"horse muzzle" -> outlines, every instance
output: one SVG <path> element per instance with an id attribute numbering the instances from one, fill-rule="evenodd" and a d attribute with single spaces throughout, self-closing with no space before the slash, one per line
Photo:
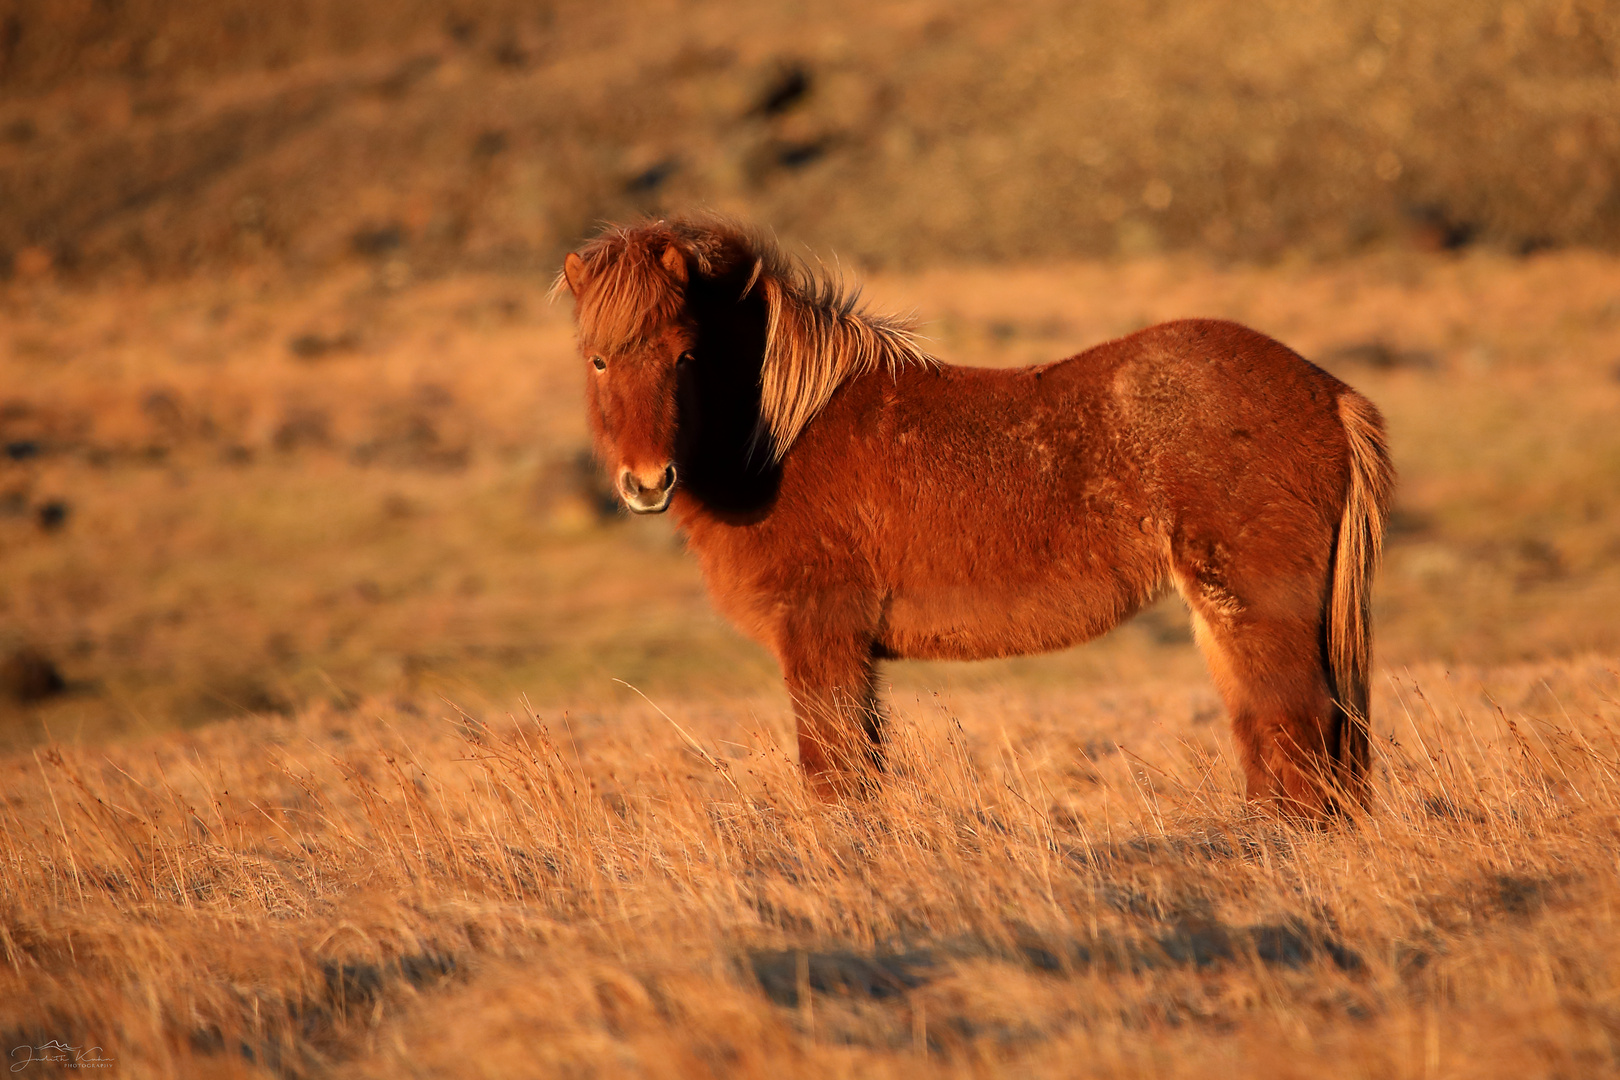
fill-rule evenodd
<path id="1" fill-rule="evenodd" d="M 664 466 L 661 471 L 640 472 L 627 468 L 621 471 L 618 481 L 619 494 L 631 512 L 639 514 L 651 514 L 663 512 L 669 506 L 676 483 L 676 469 L 672 463 Z"/>

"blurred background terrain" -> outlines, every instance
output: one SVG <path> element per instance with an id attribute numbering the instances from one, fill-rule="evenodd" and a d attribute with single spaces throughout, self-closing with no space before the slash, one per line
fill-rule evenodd
<path id="1" fill-rule="evenodd" d="M 1620 1073 L 1620 834 L 1620 6 L 1609 0 L 1087 0 L 714 3 L 667 0 L 0 0 L 0 1050 L 94 1045 L 128 1077 L 1053 1075 L 1594 1076 Z M 890 664 L 891 767 L 878 794 L 854 807 L 806 804 L 776 664 L 716 616 L 670 522 L 620 513 L 590 457 L 570 310 L 545 298 L 562 254 L 605 222 L 696 207 L 734 213 L 860 279 L 876 308 L 912 313 L 941 360 L 994 366 L 1049 361 L 1168 317 L 1225 315 L 1272 334 L 1364 391 L 1386 415 L 1401 482 L 1376 596 L 1374 807 L 1346 828 L 1294 828 L 1246 805 L 1223 714 L 1174 595 L 1098 641 L 1054 655 L 975 664 Z"/>
<path id="2" fill-rule="evenodd" d="M 1403 485 L 1379 606 L 1381 661 L 1483 664 L 1620 649 L 1620 107 L 1620 8 L 1594 3 L 969 4 L 935 0 L 859 4 L 315 2 L 7 0 L 0 21 L 0 743 L 101 736 L 324 704 L 429 707 L 607 699 L 618 676 L 660 695 L 773 695 L 775 665 L 715 617 L 667 522 L 624 519 L 604 496 L 588 454 L 568 312 L 543 295 L 561 255 L 603 221 L 704 206 L 748 217 L 799 249 L 856 269 L 878 306 L 916 312 L 941 359 L 995 365 L 1051 359 L 1166 317 L 1224 314 L 1272 333 L 1365 390 L 1389 416 Z M 901 688 L 1203 678 L 1178 601 L 1167 601 L 1101 643 L 1047 659 L 891 670 Z"/>
<path id="3" fill-rule="evenodd" d="M 942 259 L 1044 259 L 1189 249 L 1245 258 L 1352 252 L 1398 239 L 1449 249 L 1476 242 L 1515 252 L 1569 244 L 1620 247 L 1620 101 L 1616 95 L 1620 9 L 1601 0 L 1255 3 L 1032 2 L 1008 6 L 936 0 L 768 4 L 429 0 L 257 3 L 246 0 L 7 0 L 0 32 L 0 263 L 98 276 L 120 269 L 173 273 L 271 258 L 297 267 L 324 267 L 353 255 L 402 259 L 418 274 L 467 265 L 547 271 L 596 221 L 702 203 L 747 214 L 788 236 L 869 265 L 924 266 Z"/>

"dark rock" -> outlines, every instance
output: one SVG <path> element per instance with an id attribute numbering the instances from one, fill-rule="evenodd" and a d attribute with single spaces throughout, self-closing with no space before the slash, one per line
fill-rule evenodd
<path id="1" fill-rule="evenodd" d="M 1495 880 L 1498 903 L 1505 912 L 1516 915 L 1530 915 L 1542 907 L 1546 900 L 1544 883 L 1533 879 L 1500 874 Z"/>
<path id="2" fill-rule="evenodd" d="M 369 257 L 380 257 L 396 250 L 404 245 L 406 237 L 404 227 L 395 221 L 359 228 L 351 237 L 351 247 L 356 254 Z"/>
<path id="3" fill-rule="evenodd" d="M 471 150 L 471 155 L 475 161 L 486 161 L 498 156 L 508 148 L 508 137 L 505 131 L 497 130 L 486 130 L 478 135 L 474 141 Z"/>
<path id="4" fill-rule="evenodd" d="M 1519 584 L 1530 584 L 1560 579 L 1565 576 L 1566 568 L 1561 552 L 1550 542 L 1540 538 L 1530 537 L 1520 540 L 1516 552 L 1521 562 L 1521 568 L 1517 578 Z"/>
<path id="5" fill-rule="evenodd" d="M 41 529 L 47 532 L 55 532 L 64 527 L 71 513 L 72 508 L 70 504 L 64 500 L 50 500 L 40 505 L 36 511 L 38 523 Z"/>
<path id="6" fill-rule="evenodd" d="M 31 142 L 38 134 L 37 128 L 33 121 L 27 118 L 18 118 L 8 122 L 0 132 L 0 137 L 6 141 L 17 145 L 21 145 Z"/>
<path id="7" fill-rule="evenodd" d="M 530 58 L 529 52 L 515 37 L 505 36 L 496 43 L 490 54 L 499 66 L 520 70 L 528 65 Z"/>
<path id="8" fill-rule="evenodd" d="M 331 436 L 328 416 L 323 410 L 299 408 L 289 410 L 272 437 L 272 442 L 277 451 L 290 452 L 305 446 L 321 447 L 330 446 Z"/>
<path id="9" fill-rule="evenodd" d="M 1234 953 L 1234 943 L 1231 935 L 1223 925 L 1215 921 L 1199 922 L 1188 921 L 1179 924 L 1168 934 L 1160 937 L 1157 943 L 1168 959 L 1175 964 L 1186 964 L 1202 968 L 1231 958 Z"/>
<path id="10" fill-rule="evenodd" d="M 659 189 L 678 169 L 677 159 L 669 158 L 648 167 L 626 181 L 624 189 L 628 195 L 648 195 Z"/>
<path id="11" fill-rule="evenodd" d="M 1268 966 L 1300 968 L 1322 955 L 1342 971 L 1358 971 L 1364 966 L 1360 956 L 1325 933 L 1297 919 L 1275 924 L 1259 924 L 1232 931 L 1214 920 L 1178 923 L 1170 933 L 1159 938 L 1157 944 L 1171 962 L 1204 968 L 1230 960 L 1251 949 L 1255 957 Z"/>
<path id="12" fill-rule="evenodd" d="M 0 692 L 19 703 L 31 703 L 45 700 L 66 691 L 66 683 L 53 662 L 40 651 L 30 646 L 22 646 L 0 663 Z"/>
<path id="13" fill-rule="evenodd" d="M 775 157 L 778 164 L 784 168 L 797 169 L 808 165 L 818 160 L 826 154 L 830 143 L 825 138 L 783 143 L 776 148 Z"/>
<path id="14" fill-rule="evenodd" d="M 1408 208 L 1407 215 L 1416 228 L 1414 238 L 1419 246 L 1425 249 L 1454 252 L 1465 248 L 1477 238 L 1480 229 L 1476 224 L 1453 217 L 1443 206 L 1428 204 Z"/>
<path id="15" fill-rule="evenodd" d="M 799 1004 L 801 977 L 812 992 L 876 998 L 890 997 L 925 984 L 933 977 L 926 970 L 937 965 L 937 959 L 928 951 L 863 955 L 850 951 L 820 951 L 787 950 L 754 952 L 748 960 L 762 989 L 774 1003 L 791 1007 Z"/>
<path id="16" fill-rule="evenodd" d="M 305 360 L 315 360 L 336 352 L 352 351 L 359 343 L 359 335 L 351 329 L 333 337 L 312 332 L 301 333 L 288 340 L 287 348 L 297 358 Z"/>
<path id="17" fill-rule="evenodd" d="M 769 117 L 779 115 L 788 111 L 805 100 L 811 91 L 813 83 L 811 73 L 802 66 L 796 64 L 783 67 L 765 86 L 751 111 L 757 115 Z"/>

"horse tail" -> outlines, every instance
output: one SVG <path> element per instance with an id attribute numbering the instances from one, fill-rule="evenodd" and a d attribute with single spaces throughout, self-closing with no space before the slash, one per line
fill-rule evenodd
<path id="1" fill-rule="evenodd" d="M 1364 806 L 1367 802 L 1370 749 L 1368 717 L 1372 654 L 1371 585 L 1381 554 L 1386 520 L 1396 481 L 1382 417 L 1370 401 L 1351 389 L 1338 398 L 1339 413 L 1347 439 L 1350 474 L 1333 560 L 1326 629 L 1326 658 L 1337 706 L 1337 782 L 1350 799 Z"/>

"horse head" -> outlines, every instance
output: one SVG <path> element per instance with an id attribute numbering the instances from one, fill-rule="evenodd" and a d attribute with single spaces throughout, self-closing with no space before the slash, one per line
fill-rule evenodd
<path id="1" fill-rule="evenodd" d="M 689 276 L 684 253 L 671 241 L 649 259 L 643 245 L 623 250 L 615 261 L 593 267 L 577 252 L 566 256 L 560 283 L 574 295 L 580 327 L 579 343 L 586 366 L 588 413 L 599 458 L 607 465 L 616 490 L 630 511 L 640 514 L 660 513 L 669 507 L 680 473 L 677 465 L 681 386 L 694 357 L 696 327 L 684 311 L 683 295 Z"/>
<path id="2" fill-rule="evenodd" d="M 729 222 L 702 216 L 609 228 L 566 259 L 555 289 L 572 292 L 582 358 L 587 362 L 589 412 L 598 450 L 628 508 L 642 514 L 668 508 L 677 482 L 710 511 L 743 518 L 765 511 L 774 499 L 782 461 L 797 438 L 843 383 L 866 372 L 935 363 L 919 347 L 906 320 L 867 313 L 841 279 L 785 257 L 774 243 Z"/>
<path id="3" fill-rule="evenodd" d="M 744 234 L 704 222 L 678 221 L 611 230 L 566 258 L 555 289 L 571 292 L 587 384 L 587 409 L 597 452 L 625 505 L 634 513 L 658 513 L 669 507 L 679 487 L 712 511 L 727 514 L 759 512 L 775 493 L 776 462 L 760 432 L 760 385 L 768 318 L 764 288 L 757 282 L 760 264 Z"/>

